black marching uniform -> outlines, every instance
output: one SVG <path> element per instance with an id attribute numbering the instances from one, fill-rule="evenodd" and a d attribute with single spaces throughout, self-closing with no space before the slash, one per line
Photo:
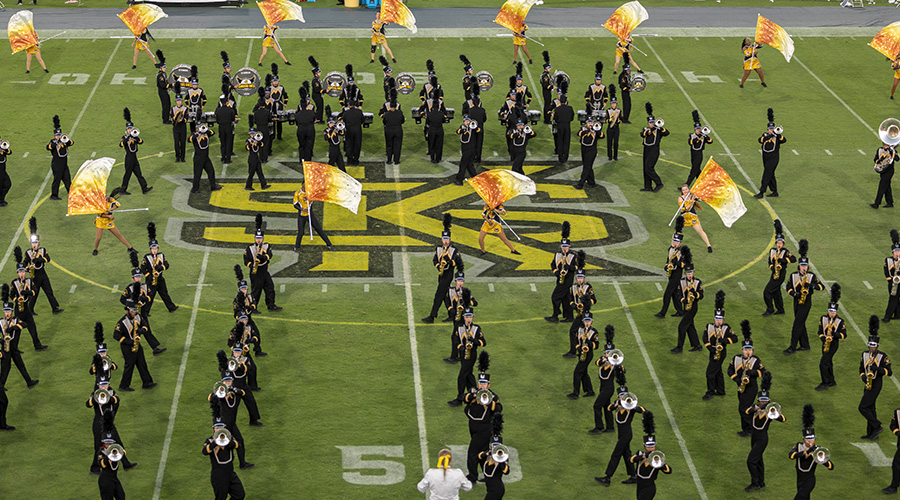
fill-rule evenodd
<path id="1" fill-rule="evenodd" d="M 467 115 L 480 125 L 475 134 L 475 156 L 474 161 L 479 164 L 482 160 L 483 143 L 487 116 L 479 98 L 479 100 L 475 101 L 473 99 L 473 104 L 468 108 Z"/>
<path id="2" fill-rule="evenodd" d="M 335 126 L 333 121 L 330 118 L 328 125 L 323 132 L 323 136 L 328 144 L 328 164 L 336 167 L 345 172 L 345 165 L 343 156 L 341 152 L 341 146 L 342 136 L 344 136 L 344 129 L 339 129 Z"/>
<path id="3" fill-rule="evenodd" d="M 170 117 L 171 99 L 169 95 L 169 89 L 171 85 L 168 81 L 168 79 L 164 65 L 159 67 L 159 70 L 156 76 L 156 83 L 158 95 L 161 105 L 161 115 L 163 124 L 170 124 Z"/>
<path id="4" fill-rule="evenodd" d="M 295 111 L 295 121 L 297 128 L 296 134 L 298 140 L 299 148 L 298 152 L 301 165 L 303 161 L 313 161 L 315 138 L 316 133 L 315 128 L 316 116 L 317 110 L 311 103 L 301 95 L 301 100 L 300 104 Z"/>
<path id="5" fill-rule="evenodd" d="M 758 384 L 757 379 L 762 376 L 764 368 L 760 360 L 755 354 L 745 359 L 741 353 L 733 357 L 728 369 L 728 375 L 738 385 L 738 410 L 741 420 L 741 430 L 738 434 L 744 437 L 749 436 L 751 432 L 751 416 L 747 410 L 752 407 L 756 398 L 758 390 Z M 748 381 L 745 385 L 742 379 L 746 376 Z"/>
<path id="6" fill-rule="evenodd" d="M 59 198 L 59 187 L 61 181 L 68 193 L 71 183 L 71 176 L 67 162 L 68 148 L 74 146 L 74 142 L 70 139 L 64 143 L 60 139 L 54 138 L 47 144 L 46 149 L 51 152 L 52 157 L 51 162 L 51 169 L 53 176 L 51 187 L 51 198 Z"/>
<path id="7" fill-rule="evenodd" d="M 31 279 L 26 277 L 24 280 L 17 278 L 13 280 L 10 287 L 11 291 L 11 300 L 15 306 L 15 317 L 21 325 L 28 329 L 33 341 L 34 348 L 37 350 L 42 350 L 46 348 L 41 342 L 38 336 L 36 325 L 32 314 L 36 293 L 34 284 Z"/>
<path id="8" fill-rule="evenodd" d="M 668 281 L 664 293 L 662 307 L 656 316 L 662 318 L 667 312 L 670 300 L 671 300 L 675 311 L 675 316 L 681 316 L 683 313 L 683 306 L 680 299 L 675 298 L 675 294 L 679 289 L 680 284 L 683 274 L 684 263 L 682 258 L 680 246 L 671 245 L 667 251 L 667 259 L 664 268 L 667 273 Z M 677 241 L 681 241 L 680 234 Z"/>
<path id="9" fill-rule="evenodd" d="M 461 145 L 461 155 L 458 172 L 455 178 L 456 185 L 462 185 L 465 176 L 474 177 L 476 173 L 474 164 L 476 151 L 475 142 L 475 135 L 482 130 L 476 122 L 470 120 L 469 123 L 475 125 L 475 129 L 471 128 L 464 123 L 460 125 L 456 132 L 459 136 Z"/>
<path id="10" fill-rule="evenodd" d="M 751 484 L 760 487 L 765 487 L 765 477 L 764 454 L 769 441 L 768 432 L 770 424 L 774 421 L 785 422 L 786 420 L 783 414 L 780 415 L 774 420 L 769 417 L 766 406 L 754 405 L 746 410 L 751 416 L 751 449 L 747 458 L 747 465 L 751 478 Z"/>
<path id="11" fill-rule="evenodd" d="M 361 152 L 362 132 L 364 117 L 362 110 L 358 107 L 349 106 L 351 107 L 344 108 L 340 115 L 340 119 L 345 123 L 345 136 L 344 149 L 346 156 L 346 163 L 352 165 L 358 165 Z M 356 105 L 361 107 L 361 101 Z"/>
<path id="12" fill-rule="evenodd" d="M 120 437 L 114 424 L 114 418 L 118 411 L 120 403 L 118 396 L 113 394 L 111 389 L 110 399 L 107 403 L 102 405 L 95 401 L 93 395 L 86 401 L 85 406 L 94 410 L 94 417 L 92 423 L 92 430 L 95 455 L 90 468 L 91 473 L 96 473 L 101 472 L 101 465 L 98 459 L 103 457 L 96 454 L 99 453 L 103 438 L 108 435 L 118 443 L 122 444 Z M 131 468 L 131 462 L 127 457 L 123 457 L 121 462 L 127 468 Z M 106 416 L 106 426 L 104 426 L 104 416 Z M 111 415 L 107 414 L 108 411 Z"/>
<path id="13" fill-rule="evenodd" d="M 815 290 L 825 290 L 824 284 L 811 272 L 802 273 L 798 271 L 791 274 L 785 289 L 794 299 L 794 318 L 791 335 L 790 345 L 787 351 L 804 350 L 810 349 L 806 323 L 811 307 L 811 299 Z"/>
<path id="14" fill-rule="evenodd" d="M 270 110 L 262 97 L 257 103 L 252 114 L 253 122 L 256 128 L 263 136 L 262 145 L 259 158 L 262 163 L 267 163 L 269 154 L 271 153 L 272 141 L 270 127 L 273 118 Z"/>
<path id="15" fill-rule="evenodd" d="M 187 101 L 186 105 L 188 106 L 189 110 L 188 116 L 191 134 L 195 134 L 198 124 L 202 120 L 203 110 L 208 98 L 202 88 L 192 88 L 194 87 L 188 89 L 186 93 Z M 196 82 L 195 80 L 191 82 L 193 86 Z"/>
<path id="16" fill-rule="evenodd" d="M 99 470 L 98 486 L 99 486 L 101 500 L 125 500 L 126 496 L 122 485 L 117 476 L 118 470 L 120 466 L 127 458 L 123 457 L 121 461 L 111 461 L 102 451 L 98 451 L 95 455 L 95 460 L 98 464 Z"/>
<path id="17" fill-rule="evenodd" d="M 656 190 L 660 189 L 663 185 L 662 181 L 656 172 L 655 167 L 660 155 L 660 139 L 669 135 L 669 131 L 665 128 L 658 129 L 655 127 L 645 127 L 640 134 L 643 139 L 643 189 L 646 191 L 652 190 L 652 184 L 656 183 Z"/>
<path id="18" fill-rule="evenodd" d="M 482 468 L 486 490 L 485 500 L 501 500 L 505 494 L 505 487 L 502 476 L 509 474 L 510 468 L 508 462 L 495 462 L 489 449 L 478 453 L 478 459 Z"/>
<path id="19" fill-rule="evenodd" d="M 846 325 L 842 318 L 836 315 L 832 319 L 826 314 L 821 316 L 818 329 L 818 335 L 822 342 L 822 355 L 819 366 L 822 388 L 836 385 L 834 374 L 833 358 L 839 347 L 840 341 L 846 338 Z"/>
<path id="20" fill-rule="evenodd" d="M 559 164 L 568 161 L 570 151 L 571 135 L 571 123 L 575 117 L 575 111 L 568 103 L 566 98 L 565 102 L 559 101 L 555 108 L 551 111 L 552 121 L 556 131 L 555 136 L 555 147 Z"/>
<path id="21" fill-rule="evenodd" d="M 464 323 L 456 328 L 457 340 L 457 349 L 459 353 L 460 361 L 460 368 L 457 381 L 458 388 L 456 401 L 464 401 L 464 397 L 476 386 L 476 380 L 473 371 L 478 354 L 478 348 L 487 345 L 481 327 L 474 323 L 467 325 Z M 491 436 L 488 431 L 488 438 Z"/>
<path id="22" fill-rule="evenodd" d="M 216 123 L 219 129 L 220 153 L 222 163 L 231 163 L 231 157 L 233 153 L 234 141 L 235 134 L 234 130 L 237 119 L 237 111 L 231 104 L 226 94 L 224 102 L 221 99 L 215 111 Z"/>
<path id="23" fill-rule="evenodd" d="M 686 183 L 689 187 L 693 181 L 699 177 L 703 164 L 705 145 L 714 143 L 712 138 L 706 135 L 695 132 L 690 133 L 688 143 L 690 147 L 691 169 Z"/>
<path id="24" fill-rule="evenodd" d="M 657 490 L 655 483 L 659 473 L 672 474 L 672 467 L 667 463 L 660 467 L 653 467 L 647 459 L 650 453 L 640 450 L 628 460 L 635 465 L 636 490 L 637 500 L 650 500 L 654 498 Z"/>
<path id="25" fill-rule="evenodd" d="M 569 330 L 569 349 L 564 357 L 575 357 L 576 353 L 577 335 L 579 329 L 583 327 L 583 323 L 584 313 L 588 312 L 592 306 L 596 303 L 596 298 L 592 286 L 585 281 L 583 284 L 573 283 L 568 292 L 567 300 L 574 314 L 574 318 Z M 583 269 L 576 272 L 582 273 Z"/>
<path id="26" fill-rule="evenodd" d="M 609 405 L 608 410 L 613 413 L 616 424 L 617 432 L 617 440 L 612 454 L 605 471 L 605 477 L 607 481 L 612 477 L 621 461 L 625 462 L 626 473 L 631 477 L 634 477 L 635 471 L 634 464 L 629 460 L 632 455 L 630 446 L 633 436 L 632 423 L 636 414 L 645 412 L 644 407 L 638 406 L 631 410 L 628 410 L 622 407 L 619 399 L 617 399 Z M 622 389 L 620 386 L 620 393 Z"/>
<path id="27" fill-rule="evenodd" d="M 615 393 L 615 376 L 620 372 L 625 374 L 625 368 L 621 364 L 616 366 L 610 364 L 606 355 L 604 354 L 594 362 L 599 368 L 598 376 L 600 381 L 597 397 L 593 406 L 593 410 L 595 426 L 593 430 L 597 433 L 606 432 L 613 432 L 613 413 L 610 409 L 611 400 Z M 610 350 L 610 346 L 608 343 L 606 350 Z"/>
<path id="28" fill-rule="evenodd" d="M 492 421 L 494 413 L 501 413 L 503 408 L 497 395 L 493 392 L 491 402 L 487 405 L 483 405 L 479 402 L 475 392 L 469 392 L 464 395 L 465 411 L 468 422 L 470 437 L 470 442 L 467 452 L 467 459 L 468 479 L 475 483 L 478 476 L 478 466 L 480 453 L 489 447 L 492 433 Z"/>
<path id="29" fill-rule="evenodd" d="M 251 387 L 249 383 L 248 377 L 251 367 L 248 363 L 248 358 L 244 349 L 243 345 L 238 342 L 232 344 L 232 349 L 241 349 L 241 356 L 236 358 L 228 358 L 237 360 L 236 368 L 233 372 L 233 387 L 240 389 L 244 392 L 242 399 L 244 406 L 248 409 L 249 423 L 252 426 L 261 426 L 259 410 Z"/>
<path id="30" fill-rule="evenodd" d="M 221 411 L 221 417 L 232 436 L 232 440 L 237 442 L 236 450 L 240 467 L 245 468 L 254 464 L 248 464 L 245 457 L 246 449 L 245 443 L 237 422 L 237 415 L 241 401 L 245 394 L 244 390 L 236 387 L 232 387 L 227 390 L 224 397 L 220 398 L 215 394 L 208 395 L 208 400 L 215 398 L 219 398 L 219 404 Z"/>
<path id="31" fill-rule="evenodd" d="M 262 169 L 262 162 L 261 158 L 265 155 L 265 143 L 261 140 L 257 140 L 251 135 L 245 142 L 245 148 L 248 152 L 248 176 L 245 185 L 245 190 L 253 190 L 253 179 L 256 175 L 260 182 L 261 188 L 265 189 L 268 185 Z"/>
<path id="32" fill-rule="evenodd" d="M 623 70 L 618 77 L 618 87 L 620 91 L 622 103 L 622 118 L 621 116 L 622 123 L 630 124 L 631 100 L 631 88 L 630 71 Z"/>
<path id="33" fill-rule="evenodd" d="M 393 97 L 389 96 L 389 100 L 384 104 L 379 112 L 379 116 L 382 118 L 384 130 L 386 158 L 386 163 L 399 165 L 403 140 L 403 129 L 402 125 L 406 122 L 401 105 L 396 100 L 396 96 L 392 94 Z"/>
<path id="34" fill-rule="evenodd" d="M 575 281 L 576 267 L 576 253 L 567 249 L 566 253 L 561 250 L 556 252 L 551 263 L 550 270 L 556 278 L 554 290 L 551 295 L 552 308 L 552 316 L 545 318 L 552 322 L 557 322 L 557 317 L 561 312 L 564 322 L 573 321 L 571 305 L 567 299 L 570 289 Z M 568 248 L 568 242 L 566 244 Z"/>
<path id="35" fill-rule="evenodd" d="M 426 99 L 420 108 L 420 112 L 425 118 L 427 140 L 430 157 L 432 163 L 438 163 L 442 160 L 444 136 L 443 124 L 446 113 L 446 109 L 442 99 Z"/>
<path id="36" fill-rule="evenodd" d="M 890 428 L 893 434 L 898 437 L 897 446 L 891 465 L 892 477 L 890 485 L 882 490 L 883 493 L 890 494 L 896 493 L 900 484 L 900 422 L 900 408 L 898 408 L 893 411 L 890 426 Z M 3 419 L 0 419 L 0 428 L 2 428 Z"/>
<path id="37" fill-rule="evenodd" d="M 818 463 L 815 459 L 815 451 L 817 447 L 808 448 L 804 441 L 795 445 L 791 450 L 789 454 L 789 458 L 796 461 L 796 480 L 797 492 L 793 500 L 809 500 L 812 491 L 815 487 L 816 481 L 815 471 Z M 833 464 L 829 459 L 824 465 L 829 471 L 835 468 Z"/>
<path id="38" fill-rule="evenodd" d="M 246 366 L 246 384 L 249 390 L 255 391 L 260 389 L 258 382 L 258 368 L 250 353 L 250 343 L 254 345 L 254 353 L 258 355 L 265 355 L 261 349 L 261 343 L 258 330 L 255 324 L 250 325 L 248 316 L 248 323 L 245 324 L 238 320 L 233 328 L 229 331 L 228 346 L 233 348 L 236 343 L 242 346 L 242 358 Z"/>
<path id="39" fill-rule="evenodd" d="M 178 307 L 174 303 L 169 295 L 166 280 L 163 274 L 170 266 L 164 254 L 158 251 L 155 256 L 151 253 L 145 254 L 141 262 L 140 270 L 149 289 L 149 296 L 151 303 L 159 295 L 168 311 L 173 313 Z M 148 304 L 147 314 L 149 315 L 150 309 Z M 153 241 L 151 246 L 157 242 Z"/>
<path id="40" fill-rule="evenodd" d="M 150 189 L 142 173 L 137 154 L 139 147 L 144 142 L 141 138 L 127 134 L 121 137 L 119 146 L 125 149 L 125 158 L 124 162 L 125 170 L 121 184 L 122 190 L 127 192 L 128 185 L 132 174 L 136 177 L 143 193 L 146 194 Z"/>
<path id="41" fill-rule="evenodd" d="M 245 496 L 244 488 L 234 469 L 234 452 L 240 445 L 232 438 L 225 447 L 217 445 L 211 436 L 204 443 L 202 453 L 210 457 L 211 468 L 210 481 L 214 491 L 215 500 L 227 500 L 230 495 L 230 500 L 243 500 Z"/>
<path id="42" fill-rule="evenodd" d="M 434 295 L 433 304 L 429 319 L 437 318 L 441 305 L 448 293 L 454 278 L 456 267 L 460 265 L 462 261 L 461 255 L 456 247 L 451 242 L 446 248 L 442 245 L 436 248 L 433 258 L 433 266 L 439 270 L 438 279 L 438 285 Z"/>
<path id="43" fill-rule="evenodd" d="M 186 119 L 188 108 L 183 105 L 182 101 L 176 93 L 176 105 L 171 108 L 170 113 L 170 121 L 173 127 L 173 136 L 176 162 L 185 162 L 186 151 L 187 131 Z M 181 100 L 182 104 L 177 103 Z"/>
<path id="44" fill-rule="evenodd" d="M 779 250 L 776 246 L 769 250 L 768 263 L 769 269 L 771 270 L 770 277 L 765 287 L 763 296 L 766 306 L 765 316 L 773 314 L 784 314 L 784 309 L 783 298 L 781 292 L 781 288 L 785 280 L 787 264 L 796 262 L 797 258 L 784 246 Z"/>
<path id="45" fill-rule="evenodd" d="M 250 270 L 251 294 L 255 303 L 259 304 L 260 298 L 265 290 L 265 301 L 269 310 L 276 309 L 274 283 L 268 270 L 268 265 L 273 255 L 272 247 L 267 243 L 264 242 L 260 245 L 252 244 L 247 247 L 243 255 L 244 263 Z"/>
<path id="46" fill-rule="evenodd" d="M 596 185 L 593 168 L 593 164 L 597 155 L 597 139 L 605 137 L 602 130 L 595 131 L 591 128 L 585 126 L 580 128 L 577 134 L 580 139 L 582 163 L 582 171 L 580 179 L 574 186 L 578 189 L 583 188 L 585 184 L 592 187 Z"/>
<path id="47" fill-rule="evenodd" d="M 0 149 L 0 207 L 3 207 L 7 205 L 5 198 L 12 186 L 11 179 L 7 171 L 7 159 L 11 152 L 11 148 L 7 147 L 6 149 Z"/>
<path id="48" fill-rule="evenodd" d="M 618 160 L 618 154 L 620 130 L 620 125 L 623 121 L 623 113 L 619 108 L 612 108 L 607 109 L 607 128 L 606 133 L 608 161 Z"/>
<path id="49" fill-rule="evenodd" d="M 18 348 L 22 327 L 18 320 L 13 318 L 0 317 L 0 392 L 5 392 L 3 388 L 5 387 L 13 362 L 29 388 L 33 387 L 38 382 L 31 378 L 28 372 Z"/>
<path id="50" fill-rule="evenodd" d="M 122 355 L 125 362 L 122 378 L 118 390 L 126 390 L 130 388 L 133 372 L 136 366 L 140 375 L 143 388 L 150 388 L 156 386 L 149 371 L 141 342 L 134 342 L 138 336 L 143 337 L 149 329 L 144 323 L 139 313 L 132 318 L 127 313 L 117 322 L 114 333 L 114 338 L 120 343 Z M 136 308 L 138 304 L 133 304 Z M 134 351 L 134 346 L 138 347 Z"/>
<path id="51" fill-rule="evenodd" d="M 692 350 L 700 350 L 700 343 L 694 323 L 694 319 L 697 313 L 699 303 L 704 297 L 704 291 L 702 287 L 702 279 L 690 277 L 685 277 L 680 280 L 679 287 L 679 296 L 684 312 L 678 326 L 677 344 L 676 349 L 681 350 L 684 344 L 686 335 L 691 343 Z"/>
<path id="52" fill-rule="evenodd" d="M 507 133 L 509 140 L 511 157 L 512 161 L 511 170 L 524 175 L 523 167 L 527 152 L 527 144 L 529 140 L 535 137 L 536 133 L 532 130 L 519 130 L 517 126 Z"/>
<path id="53" fill-rule="evenodd" d="M 273 117 L 278 115 L 278 112 L 283 110 L 288 101 L 288 94 L 284 91 L 284 87 L 280 85 L 276 85 L 277 79 L 276 77 L 273 81 L 270 91 L 270 97 L 272 101 L 271 114 L 272 112 Z M 277 139 L 282 141 L 283 122 L 277 120 L 273 122 L 273 128 Z M 273 66 L 277 67 L 273 62 Z"/>
<path id="54" fill-rule="evenodd" d="M 152 301 L 150 294 L 150 287 L 145 283 L 137 282 L 133 282 L 126 286 L 119 299 L 122 304 L 127 306 L 130 300 L 135 304 L 140 315 L 141 321 L 146 328 L 138 334 L 140 334 L 143 342 L 145 339 L 155 354 L 159 354 L 158 350 L 160 343 L 156 337 L 152 333 L 147 315 L 149 314 Z"/>
<path id="55" fill-rule="evenodd" d="M 53 312 L 61 312 L 58 302 L 54 295 L 51 283 L 46 271 L 46 264 L 51 261 L 48 251 L 43 247 L 39 246 L 36 250 L 32 248 L 26 250 L 23 263 L 32 270 L 33 277 L 32 282 L 34 289 L 34 300 L 31 305 L 33 314 L 36 303 L 41 291 L 44 291 Z"/>
<path id="56" fill-rule="evenodd" d="M 209 156 L 210 138 L 216 134 L 213 130 L 209 129 L 204 133 L 197 131 L 193 132 L 188 139 L 194 146 L 193 159 L 193 170 L 192 193 L 199 193 L 200 189 L 200 182 L 202 174 L 205 171 L 207 175 L 211 191 L 221 189 L 217 184 L 215 178 L 215 171 Z"/>
<path id="57" fill-rule="evenodd" d="M 459 361 L 459 352 L 458 347 L 459 339 L 457 335 L 458 328 L 464 324 L 463 312 L 466 307 L 465 303 L 464 296 L 468 296 L 468 307 L 473 309 L 478 306 L 478 302 L 471 294 L 468 288 L 464 287 L 459 288 L 451 287 L 448 291 L 447 295 L 443 301 L 448 311 L 448 318 L 442 321 L 451 321 L 453 324 L 450 337 L 451 347 L 451 353 L 450 357 L 445 359 L 446 362 L 455 363 Z M 456 280 L 464 280 L 464 273 L 460 270 L 456 276 Z"/>
<path id="58" fill-rule="evenodd" d="M 886 203 L 885 207 L 893 207 L 893 199 L 891 182 L 894 174 L 895 164 L 900 158 L 900 157 L 893 146 L 884 147 L 884 145 L 877 150 L 874 160 L 876 164 L 883 163 L 884 165 L 880 171 L 876 170 L 879 174 L 879 182 L 875 201 L 871 206 L 878 209 L 883 197 Z"/>
<path id="59" fill-rule="evenodd" d="M 780 157 L 780 145 L 786 142 L 786 138 L 781 134 L 766 131 L 757 141 L 761 144 L 763 165 L 764 169 L 759 193 L 756 196 L 760 198 L 764 195 L 767 189 L 770 189 L 772 195 L 778 195 L 777 180 L 775 176 L 775 171 L 778 165 Z"/>
<path id="60" fill-rule="evenodd" d="M 888 292 L 888 303 L 882 321 L 887 322 L 893 319 L 900 319 L 900 259 L 894 258 L 895 252 L 900 249 L 900 244 L 895 243 L 892 251 L 892 255 L 886 258 L 883 265 Z"/>
<path id="61" fill-rule="evenodd" d="M 577 342 L 575 348 L 576 355 L 578 360 L 573 373 L 573 390 L 572 395 L 578 398 L 579 392 L 579 386 L 583 391 L 586 398 L 594 395 L 593 387 L 590 375 L 588 373 L 588 369 L 593 359 L 593 352 L 599 345 L 599 337 L 596 329 L 583 325 L 576 333 Z M 589 312 L 585 317 L 590 318 Z"/>
<path id="62" fill-rule="evenodd" d="M 722 366 L 724 360 L 728 359 L 727 350 L 727 345 L 738 342 L 738 339 L 728 324 L 723 322 L 723 324 L 716 327 L 715 323 L 708 323 L 704 331 L 702 342 L 709 352 L 709 357 L 706 372 L 707 389 L 705 394 L 708 396 L 717 395 L 725 395 L 725 390 Z"/>
<path id="63" fill-rule="evenodd" d="M 858 407 L 859 412 L 867 421 L 866 435 L 861 438 L 865 439 L 874 439 L 883 429 L 881 422 L 877 417 L 876 405 L 877 399 L 881 391 L 884 377 L 892 375 L 892 369 L 889 357 L 877 349 L 874 355 L 867 350 L 862 353 L 862 358 L 860 362 L 860 379 L 867 384 L 867 374 L 874 374 L 869 387 L 864 387 L 863 394 Z"/>

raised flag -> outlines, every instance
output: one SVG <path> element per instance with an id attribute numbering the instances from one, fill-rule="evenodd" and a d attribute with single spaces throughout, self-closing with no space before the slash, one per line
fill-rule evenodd
<path id="1" fill-rule="evenodd" d="M 900 52 L 900 21 L 891 24 L 882 29 L 873 39 L 873 40 L 867 44 L 893 61 Z"/>
<path id="2" fill-rule="evenodd" d="M 621 39 L 627 38 L 638 25 L 649 18 L 647 10 L 636 0 L 627 3 L 618 8 L 603 25 L 607 29 Z"/>
<path id="3" fill-rule="evenodd" d="M 301 7 L 297 4 L 289 0 L 268 0 L 261 2 L 256 2 L 263 15 L 267 25 L 273 25 L 281 21 L 288 20 L 298 20 L 305 23 L 302 13 Z"/>
<path id="4" fill-rule="evenodd" d="M 413 33 L 417 33 L 416 20 L 413 14 L 407 6 L 400 0 L 383 0 L 381 4 L 380 17 L 382 21 L 394 23 L 405 27 Z"/>
<path id="5" fill-rule="evenodd" d="M 511 30 L 517 33 L 522 31 L 525 19 L 531 7 L 535 5 L 543 4 L 542 0 L 507 0 L 503 5 L 494 22 Z"/>
<path id="6" fill-rule="evenodd" d="M 709 205 L 718 213 L 726 227 L 731 227 L 747 210 L 744 204 L 738 187 L 724 169 L 710 157 L 706 165 L 692 187 L 690 192 Z"/>
<path id="7" fill-rule="evenodd" d="M 780 26 L 759 14 L 756 28 L 755 41 L 759 43 L 764 43 L 780 51 L 784 56 L 787 62 L 791 62 L 790 61 L 794 52 L 794 44 L 789 34 Z"/>
<path id="8" fill-rule="evenodd" d="M 31 11 L 25 10 L 21 10 L 12 15 L 9 20 L 8 27 L 8 36 L 13 54 L 38 44 L 39 40 L 33 26 L 33 15 Z"/>
<path id="9" fill-rule="evenodd" d="M 118 16 L 135 36 L 139 36 L 151 24 L 159 20 L 168 16 L 158 5 L 143 3 L 133 5 L 118 15 Z"/>
<path id="10" fill-rule="evenodd" d="M 353 177 L 337 168 L 323 163 L 304 161 L 303 166 L 304 185 L 308 200 L 333 203 L 341 206 L 356 214 L 361 200 L 362 184 Z"/>
<path id="11" fill-rule="evenodd" d="M 510 170 L 502 169 L 493 169 L 481 173 L 469 179 L 468 182 L 489 207 L 494 208 L 519 195 L 533 195 L 537 192 L 535 182 L 528 177 Z"/>
<path id="12" fill-rule="evenodd" d="M 104 157 L 97 159 L 84 161 L 72 180 L 70 189 L 68 193 L 68 215 L 99 214 L 107 211 L 106 197 L 107 181 L 115 161 L 113 158 Z"/>

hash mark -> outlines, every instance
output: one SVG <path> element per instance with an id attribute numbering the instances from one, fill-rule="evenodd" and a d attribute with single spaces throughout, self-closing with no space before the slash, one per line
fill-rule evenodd
<path id="1" fill-rule="evenodd" d="M 369 284 L 364 284 L 364 292 L 368 292 L 370 291 Z"/>
<path id="2" fill-rule="evenodd" d="M 830 156 L 834 155 L 829 151 L 830 150 L 825 149 L 826 154 Z"/>
<path id="3" fill-rule="evenodd" d="M 73 284 L 70 289 L 69 293 L 72 294 L 74 293 L 77 287 L 77 285 L 75 284 Z"/>
<path id="4" fill-rule="evenodd" d="M 858 151 L 860 154 L 864 155 L 867 153 L 864 150 L 860 149 L 858 149 Z"/>
<path id="5" fill-rule="evenodd" d="M 327 284 L 323 284 L 322 287 L 322 293 L 326 293 L 327 291 Z"/>
<path id="6" fill-rule="evenodd" d="M 286 286 L 285 284 L 281 284 L 280 287 L 280 293 L 284 293 L 285 291 Z"/>
<path id="7" fill-rule="evenodd" d="M 494 292 L 495 291 L 493 283 L 489 283 L 488 286 L 488 288 L 490 292 Z"/>
<path id="8" fill-rule="evenodd" d="M 746 286 L 741 282 L 739 280 L 738 284 L 739 288 L 744 291 L 746 290 Z"/>
<path id="9" fill-rule="evenodd" d="M 873 288 L 869 282 L 867 281 L 863 281 L 863 284 L 868 288 L 866 289 L 872 290 Z"/>
<path id="10" fill-rule="evenodd" d="M 29 152 L 25 152 L 23 155 L 23 158 L 27 158 L 29 154 Z"/>
<path id="11" fill-rule="evenodd" d="M 531 283 L 530 286 L 531 291 L 533 292 L 537 292 L 537 289 L 535 284 L 533 283 Z"/>
<path id="12" fill-rule="evenodd" d="M 96 152 L 92 152 L 91 154 L 91 158 L 94 158 L 96 156 Z"/>
<path id="13" fill-rule="evenodd" d="M 793 154 L 798 155 L 799 155 L 799 153 L 796 149 L 792 149 Z"/>
<path id="14" fill-rule="evenodd" d="M 119 291 L 119 285 L 114 285 L 113 290 L 112 288 L 111 293 L 118 293 Z"/>
<path id="15" fill-rule="evenodd" d="M 653 284 L 655 284 L 658 290 L 659 291 L 663 291 L 663 289 L 660 283 L 656 282 Z"/>

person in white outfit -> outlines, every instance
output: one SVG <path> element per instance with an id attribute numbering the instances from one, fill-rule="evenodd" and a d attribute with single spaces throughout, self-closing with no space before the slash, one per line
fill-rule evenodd
<path id="1" fill-rule="evenodd" d="M 471 491 L 473 486 L 460 469 L 449 467 L 452 460 L 450 449 L 443 449 L 439 452 L 437 468 L 431 468 L 426 472 L 424 477 L 417 485 L 418 490 L 423 493 L 431 492 L 430 500 L 459 500 L 459 490 Z"/>

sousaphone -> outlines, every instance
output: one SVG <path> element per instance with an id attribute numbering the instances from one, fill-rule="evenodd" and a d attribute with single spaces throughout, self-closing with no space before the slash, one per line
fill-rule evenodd
<path id="1" fill-rule="evenodd" d="M 882 142 L 891 146 L 895 146 L 900 144 L 900 120 L 893 118 L 888 118 L 879 125 L 878 134 Z"/>

